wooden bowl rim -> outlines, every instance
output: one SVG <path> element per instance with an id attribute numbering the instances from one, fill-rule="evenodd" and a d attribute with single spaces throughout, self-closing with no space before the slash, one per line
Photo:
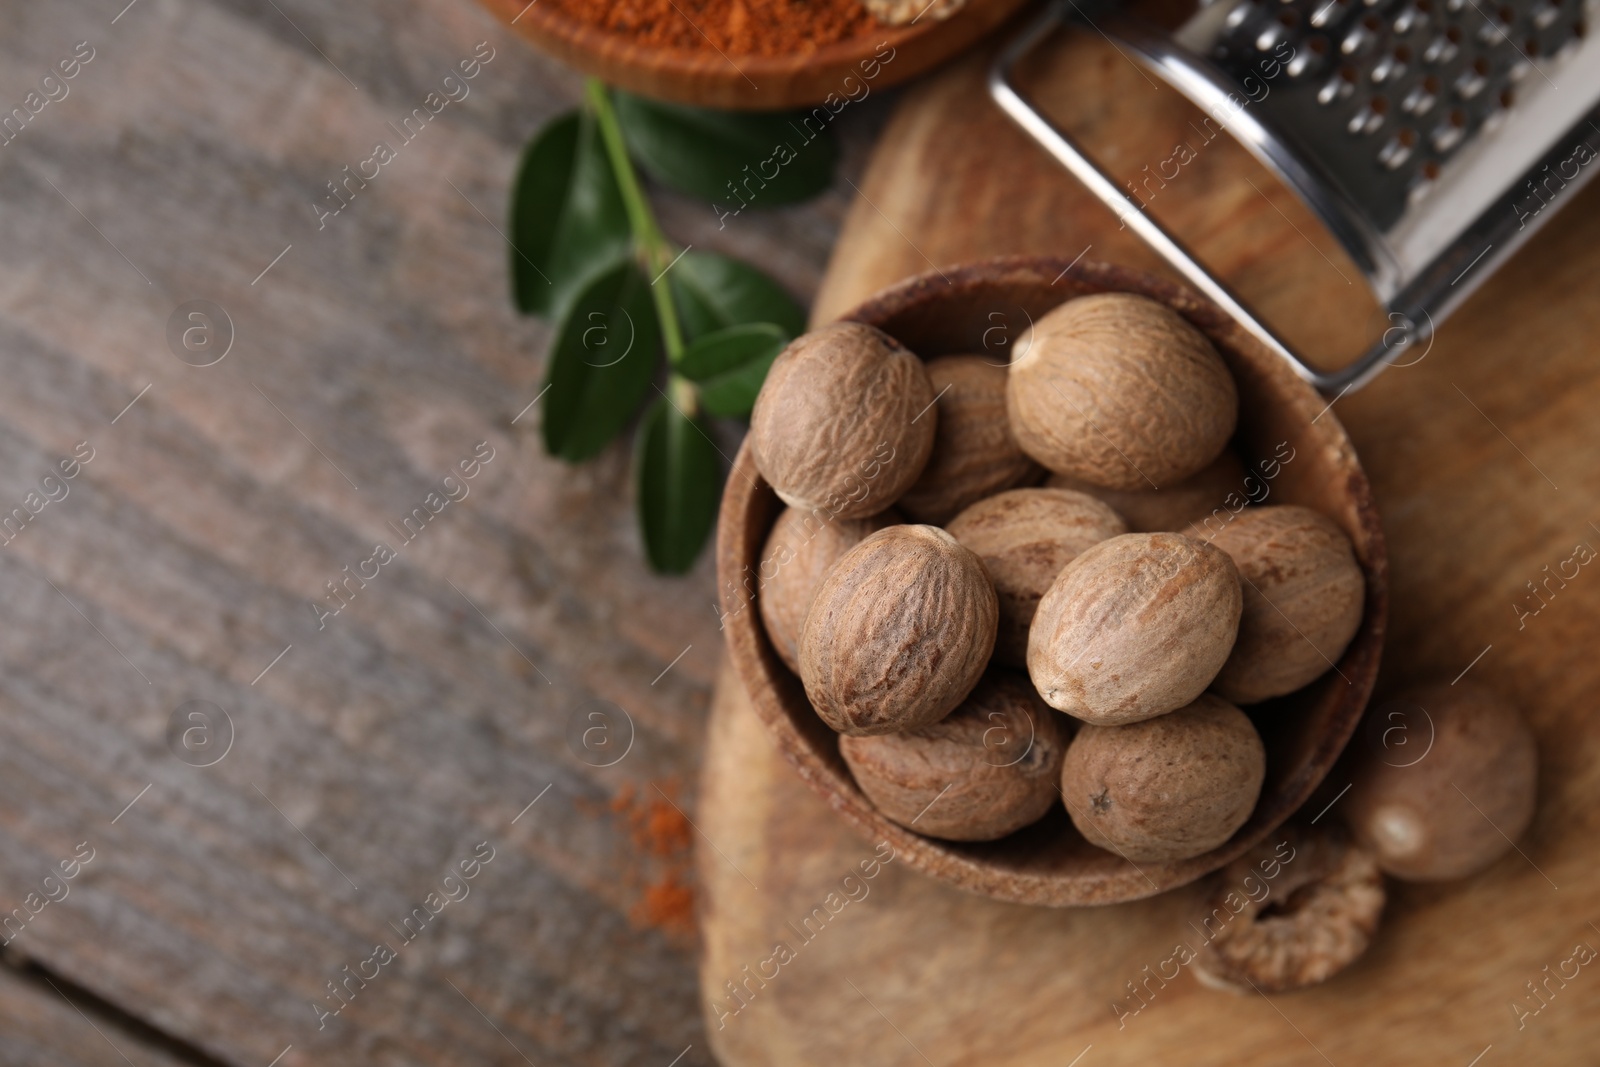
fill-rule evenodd
<path id="1" fill-rule="evenodd" d="M 907 864 L 964 890 L 1011 902 L 1047 906 L 1100 905 L 1140 899 L 1190 883 L 1239 857 L 1299 809 L 1331 770 L 1362 717 L 1375 682 L 1385 633 L 1388 597 L 1386 548 L 1370 486 L 1344 429 L 1316 391 L 1214 304 L 1183 286 L 1131 268 L 1045 256 L 1007 256 L 926 272 L 879 291 L 838 319 L 880 324 L 939 296 L 937 291 L 952 287 L 1068 279 L 1091 290 L 1139 293 L 1167 304 L 1207 334 L 1219 346 L 1263 371 L 1292 398 L 1292 412 L 1345 478 L 1339 495 L 1352 505 L 1360 531 L 1355 545 L 1366 577 L 1367 597 L 1361 626 L 1337 665 L 1352 683 L 1342 690 L 1329 687 L 1330 725 L 1304 767 L 1283 781 L 1272 797 L 1264 791 L 1249 821 L 1227 842 L 1206 854 L 1172 864 L 1136 866 L 1126 860 L 1113 875 L 1090 878 L 1065 872 L 1020 872 L 988 864 L 943 841 L 911 832 L 882 816 L 853 782 L 823 760 L 793 722 L 775 683 L 773 670 L 784 671 L 762 625 L 755 595 L 740 599 L 739 587 L 749 560 L 741 557 L 744 520 L 757 494 L 773 492 L 756 469 L 747 437 L 736 457 L 728 480 L 717 531 L 717 570 L 729 655 L 754 708 L 799 776 L 869 842 L 888 841 Z"/>

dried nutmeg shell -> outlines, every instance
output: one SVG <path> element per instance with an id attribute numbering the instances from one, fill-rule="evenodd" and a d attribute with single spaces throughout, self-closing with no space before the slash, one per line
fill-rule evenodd
<path id="1" fill-rule="evenodd" d="M 1054 803 L 1068 735 L 1065 719 L 1041 702 L 1025 677 L 1002 671 L 991 671 L 956 710 L 941 721 L 905 733 L 840 737 L 840 752 L 862 790 L 880 811 L 892 821 L 929 836 L 962 841 L 995 840 L 1038 820 Z"/>
<path id="2" fill-rule="evenodd" d="M 1105 293 L 1069 300 L 1038 320 L 1017 344 L 1021 354 L 1010 368 L 1006 401 L 1014 433 L 1023 450 L 1052 471 L 1111 489 L 1160 489 L 1199 473 L 1219 456 L 1235 429 L 1238 406 L 1236 386 L 1226 365 L 1206 337 L 1173 310 L 1148 298 L 1126 293 Z"/>
<path id="3" fill-rule="evenodd" d="M 1243 602 L 1237 569 L 1225 551 L 1179 534 L 1159 532 L 1115 536 L 1082 552 L 1060 572 L 1040 602 L 1030 629 L 1027 657 L 1029 675 L 1048 704 L 1088 722 L 1104 725 L 1137 722 L 1187 705 L 1204 691 L 1230 654 L 1237 632 Z"/>
<path id="4" fill-rule="evenodd" d="M 994 589 L 980 559 L 942 529 L 923 525 L 891 526 L 866 537 L 835 564 L 815 596 L 802 629 L 799 655 L 800 675 L 809 699 L 820 718 L 839 733 L 866 735 L 912 730 L 941 720 L 966 698 L 983 674 L 993 648 L 999 611 Z"/>
<path id="5" fill-rule="evenodd" d="M 1265 748 L 1253 725 L 1240 709 L 1209 693 L 1189 705 L 1161 717 L 1121 726 L 1082 726 L 1070 745 L 1062 769 L 1062 794 L 1072 821 L 1089 842 L 1136 863 L 1168 863 L 1200 855 L 1226 842 L 1252 813 L 1265 776 Z"/>
<path id="6" fill-rule="evenodd" d="M 801 629 L 812 601 L 828 570 L 851 548 L 870 533 L 903 521 L 894 509 L 863 519 L 831 519 L 822 512 L 786 508 L 778 517 L 764 545 L 758 569 L 760 613 L 768 635 L 780 657 L 791 670 L 798 674 L 798 646 Z"/>
<path id="7" fill-rule="evenodd" d="M 1066 475 L 1051 474 L 1044 485 L 1085 492 L 1106 503 L 1124 519 L 1130 532 L 1183 531 L 1193 522 L 1200 522 L 1216 513 L 1229 514 L 1230 498 L 1242 507 L 1249 490 L 1245 468 L 1235 452 L 1227 447 L 1208 467 L 1184 480 L 1156 489 L 1115 490 L 1102 488 Z"/>
<path id="8" fill-rule="evenodd" d="M 891 26 L 901 26 L 917 22 L 925 18 L 931 23 L 951 17 L 966 5 L 967 0 L 877 0 L 863 0 L 863 5 L 880 23 Z"/>
<path id="9" fill-rule="evenodd" d="M 1353 785 L 1341 803 L 1343 815 L 1355 838 L 1374 853 L 1383 870 L 1399 878 L 1416 881 L 1440 881 L 1464 877 L 1484 869 L 1506 852 L 1530 824 L 1535 810 L 1538 764 L 1537 745 L 1531 728 L 1516 707 L 1485 688 L 1464 682 L 1415 687 L 1369 710 L 1362 737 L 1350 746 Z"/>
<path id="10" fill-rule="evenodd" d="M 925 366 L 936 398 L 937 426 L 932 453 L 918 480 L 900 499 L 897 507 L 913 520 L 943 526 L 965 507 L 994 493 L 1035 480 L 1043 472 L 1021 450 L 1011 433 L 1005 406 L 1007 369 L 973 354 L 939 357 Z"/>
<path id="11" fill-rule="evenodd" d="M 1040 600 L 1063 568 L 1085 549 L 1127 531 L 1122 521 L 1110 507 L 1086 494 L 1064 489 L 1035 488 L 1011 490 L 983 499 L 965 509 L 946 526 L 949 532 L 981 558 L 994 583 L 999 600 L 1000 619 L 994 657 L 1005 666 L 1026 666 L 1029 628 Z"/>
<path id="12" fill-rule="evenodd" d="M 838 518 L 861 518 L 886 510 L 917 480 L 932 450 L 937 422 L 933 391 L 922 361 L 881 330 L 860 323 L 838 322 L 809 332 L 789 344 L 772 364 L 752 411 L 750 441 L 756 466 L 786 504 L 804 510 L 818 510 Z"/>
<path id="13" fill-rule="evenodd" d="M 1332 520 L 1306 507 L 1284 505 L 1243 509 L 1228 522 L 1208 521 L 1192 526 L 1188 534 L 1226 551 L 1239 568 L 1244 602 L 1238 637 L 1230 656 L 1211 685 L 1213 690 L 1235 703 L 1250 704 L 1295 691 L 1334 667 L 1360 627 L 1365 595 L 1364 575 L 1346 536 Z"/>
<path id="14" fill-rule="evenodd" d="M 1243 994 L 1288 992 L 1325 981 L 1357 959 L 1367 948 L 1377 928 L 1386 897 L 1382 875 L 1372 855 L 1331 828 L 1301 827 L 1289 824 L 1219 872 L 1213 883 L 1210 912 L 1200 923 L 1209 939 L 1194 960 L 1195 977 L 1210 987 Z"/>

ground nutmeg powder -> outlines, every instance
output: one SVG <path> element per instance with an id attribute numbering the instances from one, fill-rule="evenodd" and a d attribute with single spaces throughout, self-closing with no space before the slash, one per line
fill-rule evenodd
<path id="1" fill-rule="evenodd" d="M 645 46 L 696 51 L 720 51 L 730 56 L 745 55 L 773 57 L 803 54 L 821 46 L 874 32 L 882 27 L 858 0 L 543 0 L 544 4 L 569 17 L 633 39 Z"/>

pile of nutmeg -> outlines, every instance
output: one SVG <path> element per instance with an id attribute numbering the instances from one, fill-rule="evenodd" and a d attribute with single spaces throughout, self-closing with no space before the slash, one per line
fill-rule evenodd
<path id="1" fill-rule="evenodd" d="M 1223 845 L 1254 810 L 1266 773 L 1264 744 L 1244 707 L 1289 694 L 1333 670 L 1361 624 L 1366 592 L 1362 569 L 1341 527 L 1309 507 L 1260 503 L 1296 454 L 1286 441 L 1248 470 L 1231 448 L 1240 402 L 1230 370 L 1206 337 L 1171 308 L 1135 294 L 1107 293 L 1070 299 L 1033 323 L 1008 364 L 969 354 L 923 361 L 885 333 L 862 323 L 838 322 L 797 338 L 774 362 L 753 411 L 750 449 L 759 470 L 786 505 L 766 540 L 759 569 L 759 612 L 776 653 L 799 676 L 816 715 L 841 735 L 839 749 L 862 792 L 888 819 L 928 836 L 964 841 L 996 840 L 1037 821 L 1060 801 L 1085 840 L 1137 864 L 1175 863 Z M 1433 686 L 1374 710 L 1363 747 L 1340 766 L 1345 824 L 1289 825 L 1215 876 L 1217 907 L 1204 929 L 1238 916 L 1202 953 L 1202 978 L 1219 987 L 1285 990 L 1327 978 L 1366 949 L 1384 903 L 1382 875 L 1421 880 L 1455 879 L 1488 866 L 1530 822 L 1536 765 L 1532 734 L 1514 707 L 1472 686 Z M 1236 890 L 1284 870 L 1279 900 Z"/>
<path id="2" fill-rule="evenodd" d="M 863 792 L 887 818 L 935 838 L 989 841 L 1028 826 L 1060 802 L 1086 840 L 1136 863 L 1171 863 L 1207 852 L 1229 839 L 1254 809 L 1265 774 L 1265 747 L 1240 707 L 1297 690 L 1333 668 L 1363 617 L 1364 579 L 1349 542 L 1332 520 L 1305 507 L 1243 507 L 1247 472 L 1231 447 L 1239 401 L 1230 370 L 1207 338 L 1172 309 L 1139 295 L 1109 293 L 1071 299 L 1033 323 L 1009 365 L 967 354 L 923 361 L 883 332 L 856 322 L 833 323 L 793 341 L 773 365 L 753 411 L 751 445 L 757 467 L 787 506 L 762 551 L 760 609 L 772 644 L 801 680 L 816 714 L 842 735 L 839 749 Z M 1286 444 L 1250 482 L 1271 479 L 1294 455 Z"/>

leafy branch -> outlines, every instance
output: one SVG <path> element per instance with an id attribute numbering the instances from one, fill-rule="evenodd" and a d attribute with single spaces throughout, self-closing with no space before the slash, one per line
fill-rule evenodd
<path id="1" fill-rule="evenodd" d="M 659 277 L 669 269 L 671 252 L 639 185 L 611 100 L 603 84 L 593 78 L 586 80 L 586 97 L 597 118 L 600 132 L 628 218 L 634 241 L 645 268 Z M 656 289 L 652 282 L 652 291 L 670 366 L 681 362 L 684 346 L 669 288 Z"/>
<path id="2" fill-rule="evenodd" d="M 547 452 L 573 463 L 590 459 L 621 434 L 645 405 L 635 436 L 634 476 L 640 528 L 651 567 L 679 574 L 691 568 L 714 524 L 724 472 L 708 418 L 746 418 L 768 369 L 785 343 L 804 328 L 804 311 L 771 278 L 745 263 L 715 253 L 676 248 L 663 234 L 640 182 L 639 169 L 662 184 L 700 198 L 751 199 L 772 207 L 819 193 L 830 181 L 836 152 L 830 138 L 813 134 L 794 149 L 796 126 L 786 114 L 729 114 L 675 106 L 611 91 L 592 78 L 586 84 L 585 107 L 557 117 L 543 127 L 526 149 L 511 193 L 511 267 L 512 293 L 518 309 L 555 322 L 542 403 L 542 435 Z M 784 161 L 774 175 L 751 172 L 776 157 Z"/>

